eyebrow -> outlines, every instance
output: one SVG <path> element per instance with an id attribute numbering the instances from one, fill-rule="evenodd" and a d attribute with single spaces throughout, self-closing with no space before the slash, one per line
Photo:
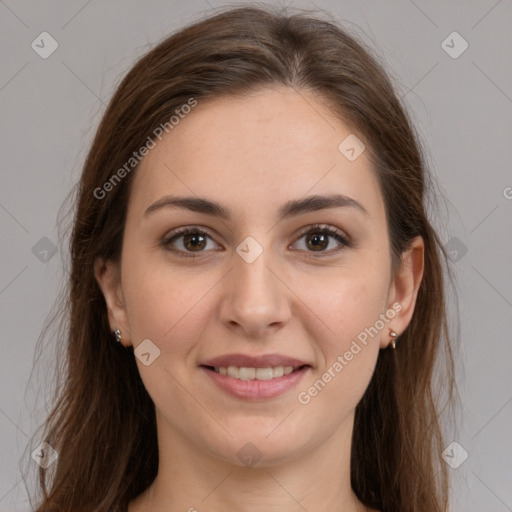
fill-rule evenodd
<path id="1" fill-rule="evenodd" d="M 338 194 L 323 196 L 317 194 L 296 200 L 291 200 L 282 205 L 277 214 L 278 219 L 281 220 L 310 212 L 326 209 L 342 207 L 348 207 L 353 208 L 368 216 L 367 210 L 357 201 L 347 196 Z M 229 209 L 217 202 L 208 199 L 195 196 L 182 197 L 174 196 L 164 196 L 148 207 L 144 213 L 144 217 L 164 208 L 181 208 L 200 213 L 209 215 L 223 219 L 228 221 L 232 219 L 233 215 Z"/>

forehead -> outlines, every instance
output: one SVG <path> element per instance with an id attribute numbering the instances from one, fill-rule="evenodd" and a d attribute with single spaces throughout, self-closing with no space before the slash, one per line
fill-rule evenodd
<path id="1" fill-rule="evenodd" d="M 130 207 L 141 215 L 150 204 L 166 194 L 195 195 L 212 198 L 244 213 L 249 212 L 252 206 L 255 213 L 280 206 L 285 200 L 298 198 L 308 194 L 340 193 L 366 203 L 369 210 L 382 208 L 379 188 L 366 151 L 352 162 L 339 149 L 340 143 L 354 135 L 346 124 L 334 114 L 327 104 L 311 92 L 282 87 L 275 89 L 265 89 L 243 97 L 229 97 L 201 102 L 170 131 L 142 161 L 134 177 Z"/>

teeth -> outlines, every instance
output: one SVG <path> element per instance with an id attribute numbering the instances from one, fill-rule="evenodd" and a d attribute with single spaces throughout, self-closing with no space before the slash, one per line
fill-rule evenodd
<path id="1" fill-rule="evenodd" d="M 276 368 L 272 368 L 273 377 L 282 377 L 284 374 L 284 368 L 282 367 L 274 367 Z M 286 367 L 289 368 L 291 367 Z"/>
<path id="2" fill-rule="evenodd" d="M 229 366 L 227 367 L 216 367 L 214 371 L 223 375 L 227 375 L 240 380 L 269 380 L 274 378 L 278 378 L 293 372 L 293 366 L 282 367 L 284 366 L 275 367 L 255 368 L 243 367 Z"/>

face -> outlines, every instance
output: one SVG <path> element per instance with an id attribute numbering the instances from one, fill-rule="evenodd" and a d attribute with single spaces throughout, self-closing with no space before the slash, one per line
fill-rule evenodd
<path id="1" fill-rule="evenodd" d="M 351 160 L 338 147 L 352 133 L 312 92 L 283 89 L 262 90 L 247 97 L 200 102 L 144 159 L 134 175 L 119 266 L 99 261 L 95 272 L 106 297 L 112 328 L 121 328 L 124 343 L 147 355 L 136 359 L 141 378 L 156 407 L 159 434 L 233 464 L 244 464 L 240 449 L 258 451 L 261 466 L 281 463 L 317 448 L 333 435 L 342 435 L 352 423 L 354 410 L 370 381 L 380 350 L 390 343 L 389 328 L 402 333 L 412 313 L 418 279 L 417 264 L 392 274 L 384 202 L 366 151 Z M 199 198 L 220 204 L 225 216 L 213 215 L 214 209 L 197 208 Z M 304 200 L 309 197 L 330 198 L 340 196 L 331 204 Z M 197 203 L 190 202 L 170 205 L 169 198 L 190 197 Z M 285 208 L 298 200 L 296 208 Z"/>

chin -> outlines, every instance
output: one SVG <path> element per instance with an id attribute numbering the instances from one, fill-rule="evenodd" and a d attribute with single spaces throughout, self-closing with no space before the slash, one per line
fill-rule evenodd
<path id="1" fill-rule="evenodd" d="M 309 446 L 312 437 L 306 438 L 303 431 L 300 439 L 292 436 L 284 431 L 279 434 L 275 429 L 277 422 L 273 421 L 271 428 L 240 430 L 244 433 L 225 440 L 227 445 L 211 447 L 211 451 L 219 458 L 231 464 L 243 467 L 271 467 L 288 462 L 309 451 Z"/>

